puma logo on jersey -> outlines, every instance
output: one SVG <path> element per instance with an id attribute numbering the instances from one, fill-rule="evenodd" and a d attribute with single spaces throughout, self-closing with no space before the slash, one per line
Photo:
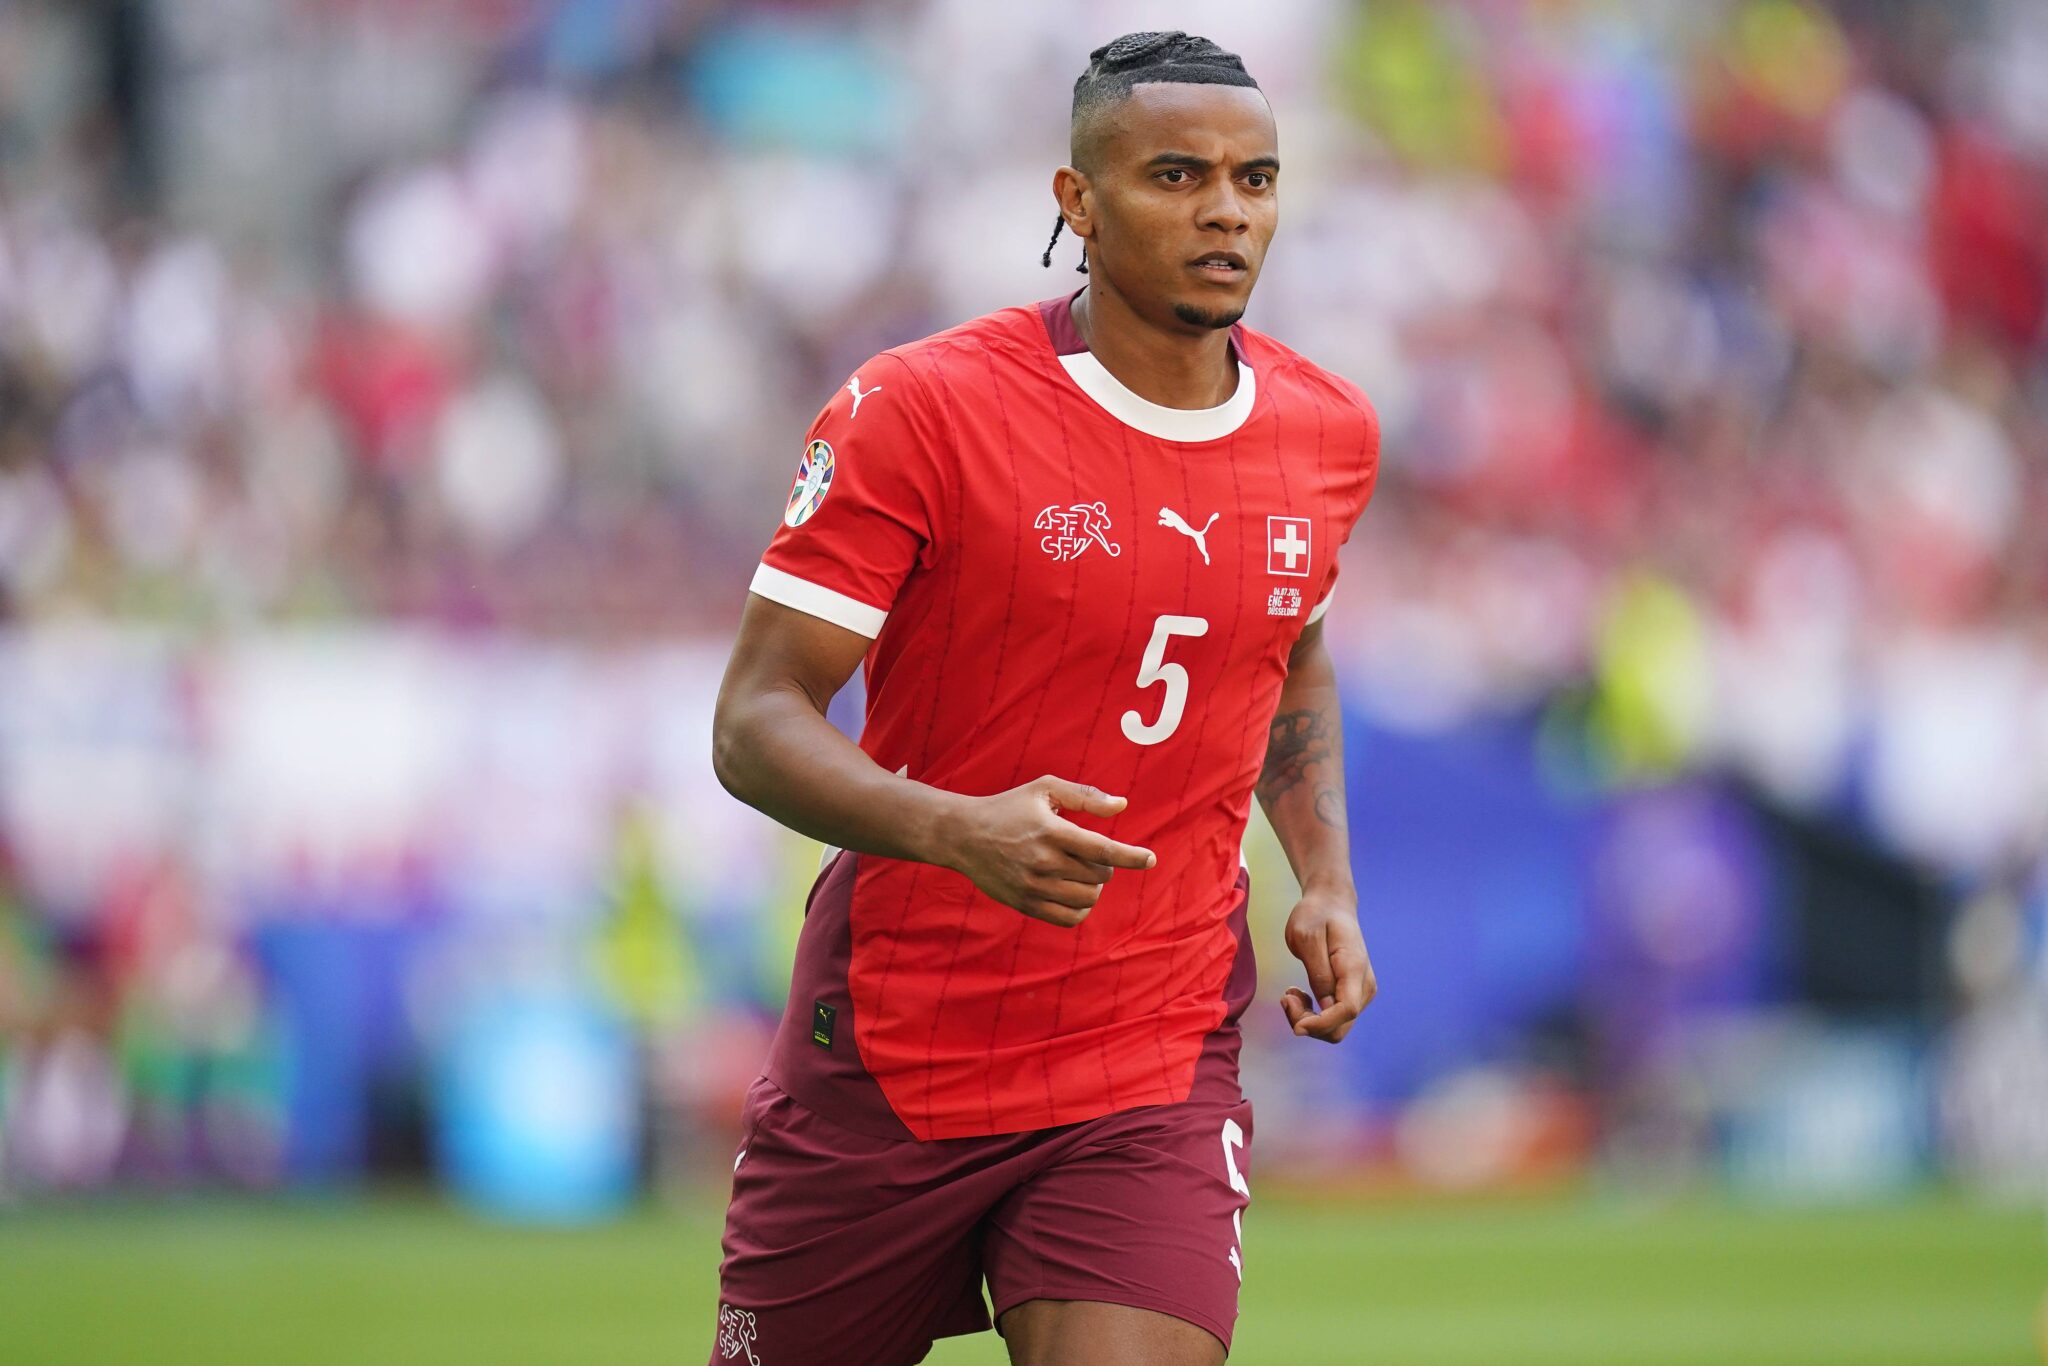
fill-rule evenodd
<path id="1" fill-rule="evenodd" d="M 853 400 L 850 418 L 857 417 L 860 404 L 863 399 L 877 393 L 883 386 L 877 385 L 865 391 L 860 388 L 857 373 L 850 379 L 847 389 Z"/>
<path id="2" fill-rule="evenodd" d="M 1162 507 L 1159 513 L 1159 525 L 1172 528 L 1194 540 L 1206 565 L 1211 563 L 1205 540 L 1206 533 L 1220 516 L 1220 512 L 1212 512 L 1200 531 L 1195 530 L 1177 513 L 1170 508 Z"/>
<path id="3" fill-rule="evenodd" d="M 1078 558 L 1092 544 L 1100 544 L 1110 557 L 1121 556 L 1121 547 L 1109 539 L 1110 520 L 1105 503 L 1098 501 L 1067 506 L 1052 505 L 1041 511 L 1034 520 L 1034 528 L 1052 533 L 1041 539 L 1040 547 L 1058 563 Z"/>

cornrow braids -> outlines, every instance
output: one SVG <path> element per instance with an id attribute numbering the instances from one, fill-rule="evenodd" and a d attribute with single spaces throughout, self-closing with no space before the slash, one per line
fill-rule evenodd
<path id="1" fill-rule="evenodd" d="M 1041 265 L 1046 268 L 1051 268 L 1053 247 L 1065 225 L 1063 215 L 1056 218 L 1055 226 L 1042 257 Z M 1082 258 L 1076 269 L 1078 273 L 1087 274 L 1088 270 L 1085 245 L 1084 244 Z"/>
<path id="2" fill-rule="evenodd" d="M 1073 116 L 1076 120 L 1089 109 L 1126 98 L 1135 85 L 1146 83 L 1214 84 L 1257 88 L 1257 83 L 1245 69 L 1241 58 L 1207 39 L 1179 31 L 1126 34 L 1091 52 L 1089 68 L 1074 82 Z"/>
<path id="3" fill-rule="evenodd" d="M 1246 71 L 1241 58 L 1209 40 L 1180 31 L 1151 31 L 1124 35 L 1090 52 L 1089 67 L 1075 81 L 1071 112 L 1071 127 L 1076 130 L 1097 110 L 1127 99 L 1135 85 L 1150 83 L 1210 84 L 1257 88 L 1257 81 Z M 1040 262 L 1050 269 L 1053 248 L 1065 223 L 1063 216 L 1057 223 Z M 1086 246 L 1078 272 L 1087 274 Z"/>

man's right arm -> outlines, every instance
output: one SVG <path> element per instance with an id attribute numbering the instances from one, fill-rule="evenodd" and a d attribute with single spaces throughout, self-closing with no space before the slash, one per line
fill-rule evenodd
<path id="1" fill-rule="evenodd" d="M 857 852 L 933 864 L 962 873 L 991 898 L 1048 923 L 1071 927 L 1085 917 L 1114 870 L 1152 867 L 1153 855 L 1062 819 L 1061 809 L 1106 816 L 1122 811 L 1125 801 L 1078 782 L 1047 776 L 1004 793 L 975 798 L 953 793 L 886 771 L 826 719 L 826 707 L 867 653 L 869 638 L 833 623 L 750 593 L 718 699 L 714 722 L 714 769 L 729 793 L 800 833 Z"/>

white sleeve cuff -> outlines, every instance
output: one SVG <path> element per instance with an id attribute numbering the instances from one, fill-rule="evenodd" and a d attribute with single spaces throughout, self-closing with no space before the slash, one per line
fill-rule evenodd
<path id="1" fill-rule="evenodd" d="M 1324 615 L 1334 594 L 1334 587 L 1330 592 L 1325 595 L 1322 600 L 1315 605 L 1309 614 L 1304 624 L 1312 624 L 1320 620 Z"/>
<path id="2" fill-rule="evenodd" d="M 841 593 L 779 570 L 764 563 L 759 566 L 750 584 L 750 591 L 769 600 L 819 618 L 871 639 L 878 636 L 887 618 L 887 612 Z"/>

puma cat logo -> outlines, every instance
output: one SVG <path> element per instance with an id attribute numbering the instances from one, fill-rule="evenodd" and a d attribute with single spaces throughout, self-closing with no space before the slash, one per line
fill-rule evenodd
<path id="1" fill-rule="evenodd" d="M 1219 517 L 1221 513 L 1212 513 L 1200 531 L 1192 528 L 1180 515 L 1169 508 L 1161 507 L 1157 524 L 1177 530 L 1195 541 L 1206 566 L 1211 561 L 1206 546 L 1205 535 Z"/>

